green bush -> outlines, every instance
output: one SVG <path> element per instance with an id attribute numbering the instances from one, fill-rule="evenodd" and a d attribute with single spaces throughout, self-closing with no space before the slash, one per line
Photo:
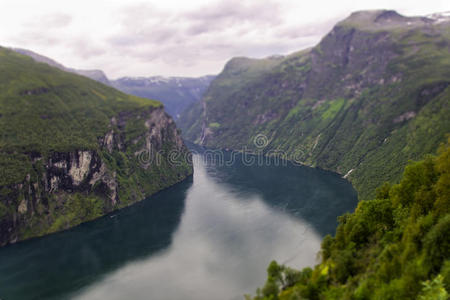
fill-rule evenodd
<path id="1" fill-rule="evenodd" d="M 335 238 L 327 235 L 321 245 L 322 262 L 313 269 L 307 268 L 293 276 L 295 282 L 290 281 L 286 286 L 286 268 L 272 261 L 268 270 L 269 277 L 263 297 L 254 299 L 278 299 L 282 300 L 299 299 L 406 299 L 447 299 L 450 289 L 450 215 L 447 210 L 450 205 L 450 175 L 450 136 L 447 145 L 441 147 L 437 157 L 428 157 L 423 161 L 411 163 L 407 168 L 400 183 L 395 185 L 385 184 L 378 189 L 374 200 L 361 201 L 353 213 L 340 216 Z"/>

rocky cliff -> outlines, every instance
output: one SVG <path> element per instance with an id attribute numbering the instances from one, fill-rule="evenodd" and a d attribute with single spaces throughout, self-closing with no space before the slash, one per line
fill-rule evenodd
<path id="1" fill-rule="evenodd" d="M 0 80 L 0 126 L 2 133 L 0 140 L 0 246 L 21 240 L 65 229 L 96 218 L 140 200 L 189 176 L 193 172 L 188 152 L 171 117 L 166 114 L 161 103 L 129 96 L 85 78 L 60 71 L 44 64 L 38 64 L 23 56 L 0 47 L 0 68 L 3 75 Z"/>

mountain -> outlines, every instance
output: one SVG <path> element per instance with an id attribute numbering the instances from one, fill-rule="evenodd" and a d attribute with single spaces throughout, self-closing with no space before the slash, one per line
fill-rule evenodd
<path id="1" fill-rule="evenodd" d="M 44 64 L 5 48 L 0 49 L 0 246 L 22 240 L 66 229 L 83 222 L 97 218 L 117 209 L 127 206 L 177 182 L 192 174 L 192 165 L 183 158 L 189 154 L 171 117 L 166 114 L 160 102 L 127 95 L 110 87 L 87 78 Z"/>
<path id="2" fill-rule="evenodd" d="M 363 200 L 373 197 L 375 188 L 385 181 L 398 181 L 408 160 L 418 160 L 428 153 L 434 153 L 450 129 L 450 17 L 446 14 L 437 14 L 426 17 L 405 17 L 391 10 L 358 11 L 337 24 L 316 46 L 284 57 L 271 57 L 264 59 L 234 58 L 227 63 L 223 70 L 213 81 L 201 101 L 188 108 L 177 121 L 186 139 L 208 147 L 260 151 L 270 155 L 278 155 L 296 162 L 338 172 L 350 180 Z"/>
<path id="3" fill-rule="evenodd" d="M 423 300 L 441 300 L 449 299 L 450 289 L 450 137 L 447 143 L 440 148 L 438 156 L 428 156 L 424 161 L 409 163 L 400 182 L 394 185 L 386 184 L 379 188 L 374 199 L 360 202 L 354 213 L 348 213 L 340 217 L 335 237 L 326 236 L 322 243 L 320 252 L 321 262 L 314 269 L 308 268 L 298 271 L 272 262 L 268 268 L 268 276 L 265 286 L 257 291 L 257 295 L 254 300 L 277 299 L 281 300 L 304 299 L 365 299 L 404 300 L 414 299 Z"/>
<path id="4" fill-rule="evenodd" d="M 110 85 L 109 79 L 106 76 L 103 71 L 99 70 L 82 70 L 65 67 L 65 66 L 59 63 L 54 60 L 34 52 L 29 50 L 18 48 L 10 49 L 16 52 L 30 57 L 34 59 L 35 61 L 45 63 L 49 65 L 57 68 L 64 71 L 73 73 L 81 75 L 92 79 L 105 84 Z"/>
<path id="5" fill-rule="evenodd" d="M 173 118 L 177 119 L 181 112 L 183 112 L 187 107 L 200 100 L 210 83 L 216 77 L 212 75 L 208 75 L 196 78 L 184 77 L 164 77 L 160 76 L 146 77 L 124 77 L 114 80 L 109 80 L 102 70 L 82 70 L 66 67 L 52 59 L 29 50 L 17 48 L 12 48 L 11 50 L 30 57 L 36 61 L 48 64 L 61 70 L 84 76 L 99 82 L 113 87 L 126 93 L 145 98 L 152 99 L 156 99 L 164 104 L 166 110 Z"/>
<path id="6" fill-rule="evenodd" d="M 200 100 L 204 93 L 215 76 L 210 75 L 196 78 L 180 77 L 163 77 L 159 76 L 149 77 L 125 77 L 110 81 L 112 86 L 126 93 L 150 99 L 157 99 L 163 103 L 167 112 L 176 119 L 187 107 Z"/>

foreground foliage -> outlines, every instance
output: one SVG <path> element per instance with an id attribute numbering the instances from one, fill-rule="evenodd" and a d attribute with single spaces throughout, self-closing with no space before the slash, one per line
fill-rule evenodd
<path id="1" fill-rule="evenodd" d="M 375 199 L 360 202 L 354 213 L 349 213 L 339 217 L 339 225 L 334 237 L 328 235 L 323 240 L 320 254 L 323 261 L 313 269 L 309 268 L 298 271 L 272 262 L 268 269 L 268 278 L 264 287 L 258 290 L 254 300 L 271 299 L 404 299 L 448 299 L 450 288 L 450 137 L 447 145 L 440 148 L 438 156 L 430 156 L 419 162 L 411 162 L 406 168 L 399 184 L 393 185 L 386 183 L 377 190 Z"/>

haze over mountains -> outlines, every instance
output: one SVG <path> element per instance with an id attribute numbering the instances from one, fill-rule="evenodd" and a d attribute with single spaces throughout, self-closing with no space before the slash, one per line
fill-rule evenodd
<path id="1" fill-rule="evenodd" d="M 26 49 L 13 48 L 14 51 L 32 57 L 35 61 L 45 63 L 62 70 L 84 76 L 113 87 L 126 93 L 150 99 L 157 99 L 163 103 L 167 112 L 173 117 L 177 119 L 182 111 L 190 105 L 200 100 L 203 94 L 215 76 L 209 75 L 196 78 L 184 77 L 164 77 L 160 76 L 142 77 L 124 77 L 113 80 L 108 78 L 102 70 L 83 70 L 66 67 L 52 59 Z"/>
<path id="2" fill-rule="evenodd" d="M 207 89 L 210 83 L 216 76 L 210 75 L 196 78 L 182 77 L 163 77 L 159 76 L 145 77 L 124 77 L 110 81 L 110 85 L 124 92 L 138 96 L 151 99 L 157 99 L 163 103 L 167 112 L 176 120 L 183 112 L 186 108 L 200 100 Z"/>

